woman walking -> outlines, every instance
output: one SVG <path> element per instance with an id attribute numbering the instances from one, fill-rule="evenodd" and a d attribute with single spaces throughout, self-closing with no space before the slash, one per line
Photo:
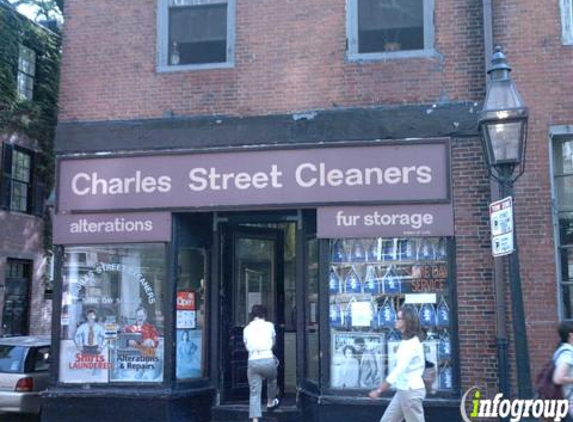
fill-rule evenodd
<path id="1" fill-rule="evenodd" d="M 243 339 L 246 348 L 249 353 L 247 374 L 248 378 L 250 392 L 249 403 L 249 417 L 255 422 L 262 416 L 261 405 L 261 396 L 263 380 L 267 379 L 267 410 L 274 410 L 279 406 L 280 402 L 277 397 L 277 370 L 278 362 L 272 351 L 275 343 L 276 334 L 274 326 L 272 323 L 265 320 L 266 314 L 266 308 L 262 305 L 253 305 L 251 313 L 253 320 L 244 328 L 243 335 Z"/>
<path id="2" fill-rule="evenodd" d="M 374 399 L 378 397 L 393 385 L 397 390 L 380 421 L 381 422 L 401 422 L 404 418 L 406 422 L 425 422 L 422 402 L 426 394 L 425 386 L 422 377 L 425 366 L 424 350 L 421 341 L 421 333 L 418 313 L 412 305 L 404 305 L 398 313 L 395 328 L 401 332 L 402 340 L 396 353 L 397 359 L 396 365 L 385 380 L 377 389 L 370 391 L 369 397 Z"/>

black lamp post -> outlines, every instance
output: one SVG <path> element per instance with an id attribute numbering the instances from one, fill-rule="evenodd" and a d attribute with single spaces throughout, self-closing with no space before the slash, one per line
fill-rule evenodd
<path id="1" fill-rule="evenodd" d="M 517 91 L 513 82 L 510 77 L 511 69 L 500 47 L 497 47 L 491 61 L 492 67 L 487 73 L 492 76 L 480 118 L 480 129 L 487 162 L 490 173 L 500 184 L 502 198 L 507 197 L 513 197 L 513 182 L 524 173 L 525 161 L 525 149 L 527 133 L 528 110 Z M 516 232 L 514 223 L 513 234 L 514 251 L 508 255 L 509 263 L 509 276 L 513 329 L 518 387 L 518 397 L 524 399 L 532 397 L 532 389 L 529 362 L 529 356 L 525 322 L 525 317 L 520 273 Z"/>

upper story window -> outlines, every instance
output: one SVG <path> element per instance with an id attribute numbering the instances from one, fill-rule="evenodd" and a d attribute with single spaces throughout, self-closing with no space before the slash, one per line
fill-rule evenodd
<path id="1" fill-rule="evenodd" d="M 159 0 L 159 6 L 158 16 L 159 22 L 159 61 L 158 70 L 163 71 L 229 67 L 233 66 L 234 34 L 234 16 L 235 0 Z"/>
<path id="2" fill-rule="evenodd" d="M 349 59 L 379 59 L 391 57 L 412 57 L 432 54 L 434 40 L 433 15 L 434 4 L 432 0 L 347 0 L 347 27 L 348 53 Z"/>
<path id="3" fill-rule="evenodd" d="M 567 127 L 555 127 L 551 129 L 552 134 L 553 154 L 552 160 L 553 178 L 554 213 L 555 225 L 557 232 L 555 237 L 556 241 L 558 270 L 558 279 L 560 286 L 560 299 L 561 318 L 568 320 L 573 320 L 573 134 Z"/>
<path id="4" fill-rule="evenodd" d="M 36 55 L 35 51 L 20 44 L 19 49 L 18 72 L 17 78 L 18 94 L 23 99 L 32 100 L 33 98 L 34 85 L 36 66 Z"/>
<path id="5" fill-rule="evenodd" d="M 41 214 L 43 203 L 41 199 L 43 192 L 38 186 L 33 186 L 33 163 L 34 152 L 9 144 L 4 144 L 2 154 L 2 159 L 0 167 L 2 176 L 0 186 L 0 207 L 14 211 L 28 213 Z M 34 195 L 39 195 L 35 199 Z"/>
<path id="6" fill-rule="evenodd" d="M 568 45 L 573 45 L 573 0 L 560 0 L 561 19 L 562 25 L 562 40 L 563 44 Z"/>

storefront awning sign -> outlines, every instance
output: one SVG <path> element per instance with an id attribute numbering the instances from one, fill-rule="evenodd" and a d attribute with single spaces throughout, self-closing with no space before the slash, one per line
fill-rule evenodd
<path id="1" fill-rule="evenodd" d="M 414 205 L 386 206 L 362 206 L 320 207 L 317 211 L 317 237 L 322 238 L 348 238 L 371 237 L 390 237 L 413 236 L 417 237 L 432 236 L 453 236 L 454 232 L 453 215 L 453 209 L 452 204 L 418 204 Z"/>
<path id="2" fill-rule="evenodd" d="M 95 214 L 55 215 L 54 220 L 54 226 L 53 243 L 58 245 L 126 243 L 145 242 L 169 242 L 171 238 L 171 214 L 167 212 L 155 212 L 151 213 L 115 213 Z"/>
<path id="3" fill-rule="evenodd" d="M 443 139 L 429 142 L 407 142 L 357 146 L 259 150 L 171 155 L 69 158 L 59 160 L 58 212 L 155 209 L 171 209 L 175 207 L 208 208 L 227 206 L 322 205 L 329 204 L 429 202 L 450 202 L 449 142 Z"/>

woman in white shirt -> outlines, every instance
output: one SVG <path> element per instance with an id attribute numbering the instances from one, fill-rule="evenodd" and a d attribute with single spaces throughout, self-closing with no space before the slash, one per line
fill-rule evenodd
<path id="1" fill-rule="evenodd" d="M 404 418 L 406 422 L 425 422 L 422 402 L 426 394 L 425 386 L 422 377 L 425 366 L 424 348 L 420 340 L 421 334 L 419 318 L 416 309 L 410 305 L 404 305 L 398 313 L 395 328 L 402 333 L 402 340 L 396 353 L 397 359 L 396 365 L 385 380 L 377 389 L 370 391 L 369 395 L 372 399 L 378 397 L 393 385 L 397 390 L 386 410 L 380 422 L 401 422 Z"/>
<path id="2" fill-rule="evenodd" d="M 272 351 L 275 344 L 276 332 L 273 324 L 265 320 L 266 314 L 266 308 L 262 305 L 254 305 L 251 312 L 253 320 L 244 328 L 243 335 L 243 339 L 246 348 L 249 353 L 247 372 L 250 392 L 249 403 L 249 417 L 255 422 L 262 416 L 261 405 L 261 396 L 263 379 L 267 379 L 267 410 L 271 411 L 275 409 L 279 406 L 280 402 L 277 397 L 277 371 L 278 361 L 275 357 Z"/>

